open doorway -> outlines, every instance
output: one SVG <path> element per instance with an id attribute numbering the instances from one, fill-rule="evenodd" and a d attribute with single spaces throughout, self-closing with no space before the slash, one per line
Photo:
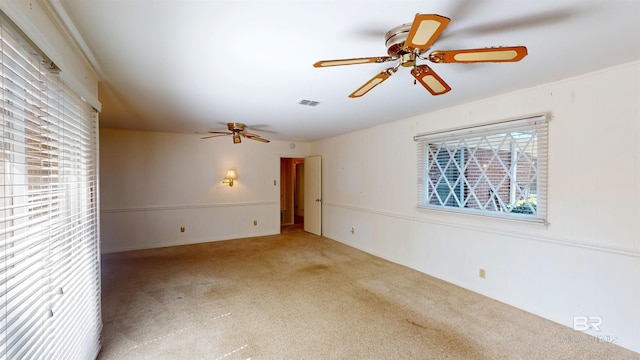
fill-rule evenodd
<path id="1" fill-rule="evenodd" d="M 297 229 L 303 229 L 304 225 L 304 158 L 281 158 L 280 166 L 281 174 L 280 184 L 281 184 L 280 198 L 281 226 L 281 232 L 286 230 Z"/>

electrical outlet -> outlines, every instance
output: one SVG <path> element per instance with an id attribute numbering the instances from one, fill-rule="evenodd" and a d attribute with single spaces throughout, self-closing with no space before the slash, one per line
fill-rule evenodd
<path id="1" fill-rule="evenodd" d="M 254 226 L 257 226 L 257 222 L 258 224 L 257 220 L 254 220 L 253 223 Z"/>
<path id="2" fill-rule="evenodd" d="M 181 226 L 180 228 L 180 232 L 185 232 L 185 226 Z"/>
<path id="3" fill-rule="evenodd" d="M 479 270 L 479 277 L 483 279 L 487 278 L 486 277 L 486 270 L 481 268 Z"/>
<path id="4" fill-rule="evenodd" d="M 350 231 L 352 233 L 350 234 L 355 234 L 355 229 L 352 227 Z"/>

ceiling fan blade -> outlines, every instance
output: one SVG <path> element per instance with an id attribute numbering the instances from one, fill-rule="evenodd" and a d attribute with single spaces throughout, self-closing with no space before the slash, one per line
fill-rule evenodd
<path id="1" fill-rule="evenodd" d="M 254 140 L 260 141 L 261 142 L 268 143 L 271 141 L 260 137 L 249 137 L 249 139 Z"/>
<path id="2" fill-rule="evenodd" d="M 527 55 L 527 48 L 524 46 L 517 46 L 513 47 L 501 47 L 474 49 L 440 51 L 440 49 L 429 54 L 429 60 L 435 63 L 464 63 L 487 62 L 515 62 L 519 61 Z"/>
<path id="3" fill-rule="evenodd" d="M 212 135 L 203 137 L 200 139 L 205 139 L 217 137 L 231 135 L 231 133 L 219 133 Z"/>
<path id="4" fill-rule="evenodd" d="M 206 133 L 217 134 L 223 134 L 227 135 L 232 133 L 225 131 L 209 131 Z"/>
<path id="5" fill-rule="evenodd" d="M 424 51 L 428 50 L 440 35 L 444 29 L 450 22 L 450 18 L 435 14 L 417 14 L 412 25 L 405 41 L 404 48 L 408 50 L 415 49 Z"/>
<path id="6" fill-rule="evenodd" d="M 246 133 L 247 132 L 242 132 L 241 135 L 250 139 L 259 141 L 267 143 L 271 142 L 268 140 L 263 138 L 256 134 Z"/>
<path id="7" fill-rule="evenodd" d="M 397 71 L 397 68 L 393 67 L 384 70 L 375 76 L 355 91 L 348 96 L 351 98 L 356 98 L 362 96 L 375 87 L 387 79 Z"/>
<path id="8" fill-rule="evenodd" d="M 347 59 L 325 60 L 319 61 L 313 64 L 314 67 L 320 67 L 320 68 L 324 67 L 337 66 L 350 65 L 370 63 L 381 63 L 391 61 L 396 59 L 389 56 L 381 56 L 379 57 L 375 57 L 355 58 Z"/>
<path id="9" fill-rule="evenodd" d="M 426 65 L 419 65 L 411 70 L 411 74 L 415 77 L 417 81 L 421 84 L 433 95 L 440 95 L 450 91 L 451 89 L 433 70 Z"/>
<path id="10" fill-rule="evenodd" d="M 258 124 L 256 125 L 251 125 L 250 128 L 254 130 L 260 131 L 262 133 L 274 133 L 276 132 L 269 130 L 263 128 L 271 126 L 267 124 Z"/>

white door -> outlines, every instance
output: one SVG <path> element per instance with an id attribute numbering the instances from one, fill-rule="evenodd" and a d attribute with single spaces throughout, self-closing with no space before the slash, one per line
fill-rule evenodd
<path id="1" fill-rule="evenodd" d="M 322 204 L 321 181 L 321 157 L 318 156 L 305 157 L 304 168 L 304 230 L 313 234 L 321 236 L 322 232 Z"/>

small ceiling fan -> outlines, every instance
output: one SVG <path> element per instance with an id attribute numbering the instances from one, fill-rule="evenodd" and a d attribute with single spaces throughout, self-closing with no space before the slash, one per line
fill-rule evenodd
<path id="1" fill-rule="evenodd" d="M 271 142 L 270 141 L 261 137 L 258 135 L 246 132 L 245 130 L 247 127 L 245 124 L 232 122 L 233 123 L 227 123 L 228 131 L 209 131 L 207 132 L 214 135 L 206 136 L 201 139 L 206 139 L 215 137 L 232 135 L 234 145 L 235 144 L 241 143 L 241 136 L 249 139 L 267 143 Z"/>
<path id="2" fill-rule="evenodd" d="M 447 17 L 435 14 L 417 14 L 413 22 L 400 25 L 389 30 L 385 36 L 385 40 L 388 56 L 343 59 L 318 61 L 313 66 L 320 68 L 326 67 L 370 63 L 381 63 L 393 61 L 399 61 L 396 65 L 384 70 L 349 95 L 350 99 L 362 96 L 394 74 L 400 66 L 411 67 L 411 75 L 433 95 L 441 95 L 451 90 L 450 86 L 427 65 L 415 63 L 417 59 L 428 60 L 434 63 L 465 63 L 488 62 L 518 62 L 527 55 L 527 48 L 523 46 L 482 48 L 476 49 L 452 50 L 438 50 L 430 52 L 427 57 L 423 57 L 441 34 L 450 21 Z"/>

